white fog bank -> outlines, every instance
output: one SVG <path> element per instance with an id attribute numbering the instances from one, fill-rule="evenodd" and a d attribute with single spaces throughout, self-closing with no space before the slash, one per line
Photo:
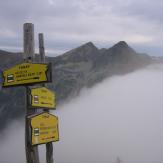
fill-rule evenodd
<path id="1" fill-rule="evenodd" d="M 156 65 L 151 67 L 122 76 L 117 76 L 107 79 L 90 89 L 84 89 L 79 96 L 69 102 L 57 107 L 59 108 L 54 112 L 59 118 L 60 141 L 53 144 L 54 146 L 54 163 L 116 163 L 116 158 L 119 157 L 125 163 L 163 163 L 163 153 L 162 155 L 163 147 L 163 66 Z M 21 122 L 15 122 L 5 133 L 5 137 L 1 138 L 0 143 L 0 163 L 25 163 L 24 136 L 24 124 Z M 41 145 L 40 159 L 41 163 L 45 163 L 45 157 L 44 145 Z"/>

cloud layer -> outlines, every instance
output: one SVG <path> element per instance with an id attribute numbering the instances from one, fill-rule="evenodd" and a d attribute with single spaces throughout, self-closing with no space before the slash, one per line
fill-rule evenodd
<path id="1" fill-rule="evenodd" d="M 162 153 L 163 149 L 163 143 L 162 139 L 163 135 L 163 123 L 162 112 L 163 100 L 162 101 L 163 93 L 162 85 L 163 81 L 163 67 L 158 65 L 123 76 L 117 76 L 105 80 L 91 89 L 86 89 L 81 92 L 80 96 L 60 106 L 54 113 L 59 117 L 60 141 L 54 144 L 54 158 L 56 163 L 105 163 L 115 163 L 117 157 L 121 158 L 126 163 L 162 163 L 163 159 Z M 0 162 L 7 163 L 21 163 L 25 161 L 24 140 L 24 124 L 17 122 L 5 132 L 5 137 L 2 137 L 0 141 Z M 40 149 L 41 151 L 41 163 L 45 162 L 45 149 L 43 144 Z"/>
<path id="2" fill-rule="evenodd" d="M 36 1 L 28 0 L 16 0 L 13 2 L 7 0 L 1 2 L 0 11 L 1 30 L 0 35 L 0 48 L 11 49 L 15 50 L 16 49 L 22 50 L 22 35 L 22 27 L 24 22 L 33 22 L 35 25 L 35 29 L 36 33 L 42 32 L 45 34 L 46 50 L 52 54 L 60 53 L 80 45 L 88 41 L 93 41 L 98 47 L 108 47 L 121 40 L 125 40 L 139 51 L 143 50 L 144 51 L 154 55 L 162 53 L 161 48 L 163 40 L 162 23 L 162 16 L 163 18 L 162 10 L 163 2 L 160 0 L 155 1 L 145 0 L 134 0 L 132 1 L 128 0 L 124 2 L 123 0 L 114 0 L 109 1 L 103 0 L 77 0 L 79 1 L 71 0 L 68 1 L 64 0 L 34 0 Z M 151 51 L 148 47 L 152 46 L 155 51 Z"/>

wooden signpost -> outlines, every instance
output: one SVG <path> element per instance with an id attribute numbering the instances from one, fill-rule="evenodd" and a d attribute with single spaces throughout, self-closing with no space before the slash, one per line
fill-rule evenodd
<path id="1" fill-rule="evenodd" d="M 4 71 L 0 70 L 0 91 L 2 89 L 3 77 L 2 76 L 3 72 Z"/>
<path id="2" fill-rule="evenodd" d="M 45 63 L 45 53 L 44 42 L 44 38 L 42 33 L 39 33 L 39 51 L 41 59 L 41 63 Z M 52 142 L 48 142 L 50 143 L 46 143 L 46 162 L 49 163 L 53 163 L 53 146 Z M 43 111 L 49 112 L 47 109 Z M 43 86 L 46 86 L 44 83 Z"/>
<path id="3" fill-rule="evenodd" d="M 25 86 L 26 90 L 25 96 L 26 108 L 25 129 L 25 141 L 26 157 L 27 163 L 39 163 L 39 158 L 38 147 L 36 146 L 32 146 L 30 142 L 30 135 L 31 131 L 29 125 L 28 126 L 28 121 L 27 116 L 38 113 L 36 109 L 33 109 L 33 110 L 29 108 L 28 100 L 29 98 L 29 92 L 30 88 L 29 86 Z M 25 23 L 24 26 L 24 61 L 27 63 L 31 62 L 30 63 L 34 62 L 35 58 L 35 53 L 34 55 L 35 50 L 34 45 L 34 25 L 30 23 Z"/>
<path id="4" fill-rule="evenodd" d="M 58 117 L 49 113 L 49 109 L 56 109 L 55 93 L 46 88 L 46 85 L 44 83 L 52 82 L 52 69 L 50 63 L 45 63 L 45 54 L 44 47 L 43 34 L 39 34 L 39 47 L 41 59 L 41 63 L 33 63 L 35 59 L 34 52 L 34 25 L 30 23 L 26 23 L 24 26 L 24 63 L 19 64 L 2 72 L 0 80 L 2 79 L 2 88 L 20 86 L 25 86 L 26 90 L 26 108 L 25 131 L 25 141 L 26 157 L 27 163 L 39 163 L 38 145 L 42 144 L 46 144 L 46 163 L 53 163 L 53 147 L 52 142 L 59 141 L 58 122 Z M 42 85 L 37 86 L 33 87 L 33 85 L 43 83 Z M 41 113 L 36 111 L 41 109 Z"/>

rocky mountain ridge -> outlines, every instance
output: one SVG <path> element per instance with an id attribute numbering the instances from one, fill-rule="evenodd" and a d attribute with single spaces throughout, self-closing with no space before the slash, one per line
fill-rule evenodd
<path id="1" fill-rule="evenodd" d="M 83 87 L 91 87 L 95 84 L 108 77 L 115 75 L 122 75 L 136 70 L 148 65 L 152 63 L 152 58 L 145 54 L 140 54 L 127 45 L 127 42 L 121 41 L 112 47 L 107 49 L 98 49 L 91 41 L 79 47 L 67 52 L 62 55 L 55 57 L 46 57 L 47 62 L 52 62 L 53 81 L 48 87 L 52 90 L 56 92 L 57 98 L 57 103 L 59 103 L 66 99 L 71 98 L 77 95 Z M 10 88 L 2 89 L 0 95 L 0 104 L 1 102 L 0 111 L 0 129 L 4 128 L 6 124 L 9 124 L 12 120 L 22 116 L 25 112 L 25 106 L 24 87 L 18 87 L 16 88 Z M 0 60 L 1 58 L 0 70 L 4 70 L 22 62 L 21 53 L 11 53 L 0 51 Z M 38 61 L 38 55 L 37 58 Z"/>

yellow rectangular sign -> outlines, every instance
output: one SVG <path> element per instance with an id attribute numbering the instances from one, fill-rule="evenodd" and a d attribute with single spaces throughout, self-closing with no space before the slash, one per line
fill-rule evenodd
<path id="1" fill-rule="evenodd" d="M 55 116 L 46 112 L 43 113 L 29 117 L 27 118 L 30 120 L 31 130 L 31 144 L 34 145 L 45 144 L 49 142 L 52 142 L 59 141 L 58 123 L 58 117 Z"/>
<path id="2" fill-rule="evenodd" d="M 47 82 L 51 82 L 51 64 L 47 64 L 29 63 L 22 63 L 4 71 L 3 72 L 3 87 L 15 86 L 22 85 L 27 85 L 36 83 Z"/>
<path id="3" fill-rule="evenodd" d="M 36 107 L 47 108 L 52 109 L 56 108 L 55 94 L 51 91 L 48 89 L 44 87 L 39 87 L 41 88 L 32 88 L 31 91 L 31 101 L 30 103 L 32 107 Z"/>

